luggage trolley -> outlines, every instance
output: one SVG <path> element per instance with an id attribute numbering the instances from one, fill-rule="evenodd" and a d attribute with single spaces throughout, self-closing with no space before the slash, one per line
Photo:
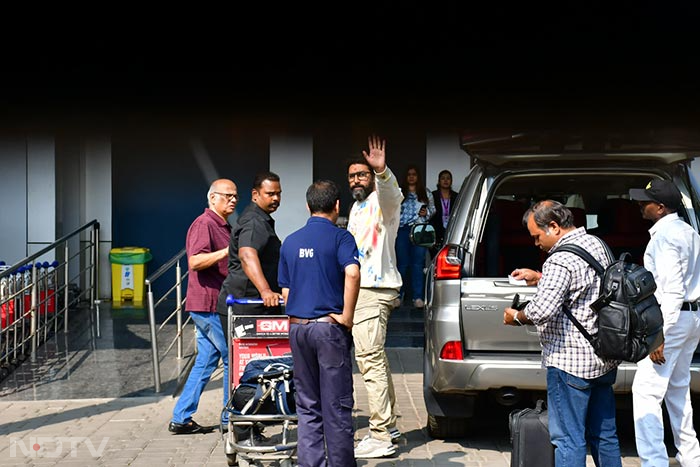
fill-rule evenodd
<path id="1" fill-rule="evenodd" d="M 228 411 L 228 432 L 224 434 L 224 448 L 228 465 L 243 467 L 254 466 L 258 467 L 265 466 L 291 467 L 296 464 L 296 432 L 297 418 L 293 404 L 294 397 L 292 380 L 291 353 L 289 342 L 289 323 L 287 315 L 232 315 L 233 304 L 262 304 L 262 299 L 237 299 L 228 294 L 226 301 L 228 310 L 229 362 L 229 381 L 223 384 L 229 384 L 229 399 L 221 414 Z M 249 444 L 239 444 L 235 428 L 251 427 L 262 426 L 274 432 L 264 444 L 257 445 L 251 432 Z M 246 389 L 250 398 L 242 408 L 241 396 Z"/>

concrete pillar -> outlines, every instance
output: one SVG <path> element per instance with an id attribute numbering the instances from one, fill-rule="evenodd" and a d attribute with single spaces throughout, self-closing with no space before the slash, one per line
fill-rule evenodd
<path id="1" fill-rule="evenodd" d="M 283 241 L 286 236 L 305 225 L 309 215 L 306 206 L 305 194 L 308 187 L 313 181 L 313 145 L 312 138 L 304 136 L 275 135 L 270 137 L 270 170 L 280 176 L 282 189 L 282 200 L 279 209 L 272 215 L 275 220 L 276 231 L 279 238 Z"/>
<path id="2" fill-rule="evenodd" d="M 26 197 L 27 202 L 26 217 L 27 230 L 26 245 L 26 256 L 32 255 L 46 247 L 56 240 L 56 153 L 55 140 L 53 136 L 30 136 L 27 138 L 26 151 L 27 170 L 26 175 L 27 184 Z M 55 252 L 51 251 L 34 261 L 53 261 L 56 257 Z"/>
<path id="3" fill-rule="evenodd" d="M 82 146 L 81 169 L 81 211 L 80 226 L 94 219 L 100 221 L 100 272 L 99 295 L 103 299 L 111 296 L 111 265 L 109 259 L 109 253 L 112 247 L 112 155 L 111 140 L 109 136 L 94 136 L 84 141 Z"/>

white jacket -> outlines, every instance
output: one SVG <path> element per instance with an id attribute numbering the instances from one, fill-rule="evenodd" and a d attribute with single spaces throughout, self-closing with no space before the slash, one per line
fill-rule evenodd
<path id="1" fill-rule="evenodd" d="M 355 201 L 350 211 L 347 229 L 355 238 L 360 256 L 361 272 L 361 288 L 390 288 L 399 290 L 402 284 L 401 276 L 396 266 L 396 258 L 395 245 L 400 216 L 400 209 L 403 197 L 396 178 L 387 166 L 381 174 L 375 173 L 375 190 L 362 202 Z"/>

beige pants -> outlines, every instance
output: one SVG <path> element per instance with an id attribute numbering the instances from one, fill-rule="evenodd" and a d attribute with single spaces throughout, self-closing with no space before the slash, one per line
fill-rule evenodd
<path id="1" fill-rule="evenodd" d="M 370 435 L 374 438 L 386 441 L 391 440 L 388 430 L 396 425 L 396 416 L 394 412 L 395 400 L 395 391 L 387 357 L 384 348 L 388 321 L 392 306 L 392 301 L 399 295 L 395 289 L 371 289 L 361 288 L 356 307 L 352 332 L 354 342 L 356 362 L 361 373 L 367 390 L 370 414 L 369 419 Z"/>

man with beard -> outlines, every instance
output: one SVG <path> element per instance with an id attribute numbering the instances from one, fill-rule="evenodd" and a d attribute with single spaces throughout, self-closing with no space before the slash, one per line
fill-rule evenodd
<path id="1" fill-rule="evenodd" d="M 355 201 L 350 212 L 347 229 L 355 238 L 357 244 L 361 269 L 361 284 L 353 321 L 352 331 L 356 360 L 368 392 L 370 416 L 369 421 L 370 431 L 355 448 L 355 458 L 377 458 L 391 455 L 397 451 L 392 441 L 398 439 L 400 432 L 396 429 L 395 396 L 392 378 L 384 347 L 388 320 L 394 301 L 398 297 L 402 282 L 396 263 L 395 245 L 403 196 L 396 178 L 386 164 L 385 141 L 373 136 L 369 140 L 369 154 L 363 150 L 363 157 L 348 162 L 348 181 Z"/>
<path id="2" fill-rule="evenodd" d="M 279 176 L 271 172 L 264 172 L 256 175 L 252 191 L 252 203 L 246 207 L 233 228 L 229 245 L 228 275 L 222 285 L 218 300 L 217 310 L 228 341 L 228 317 L 226 297 L 230 294 L 237 298 L 262 298 L 263 305 L 233 305 L 233 314 L 280 314 L 279 301 L 281 297 L 281 290 L 278 284 L 278 267 L 281 243 L 274 229 L 274 221 L 270 215 L 278 209 L 281 198 L 281 188 Z M 247 439 L 249 428 L 239 430 L 238 441 Z"/>

